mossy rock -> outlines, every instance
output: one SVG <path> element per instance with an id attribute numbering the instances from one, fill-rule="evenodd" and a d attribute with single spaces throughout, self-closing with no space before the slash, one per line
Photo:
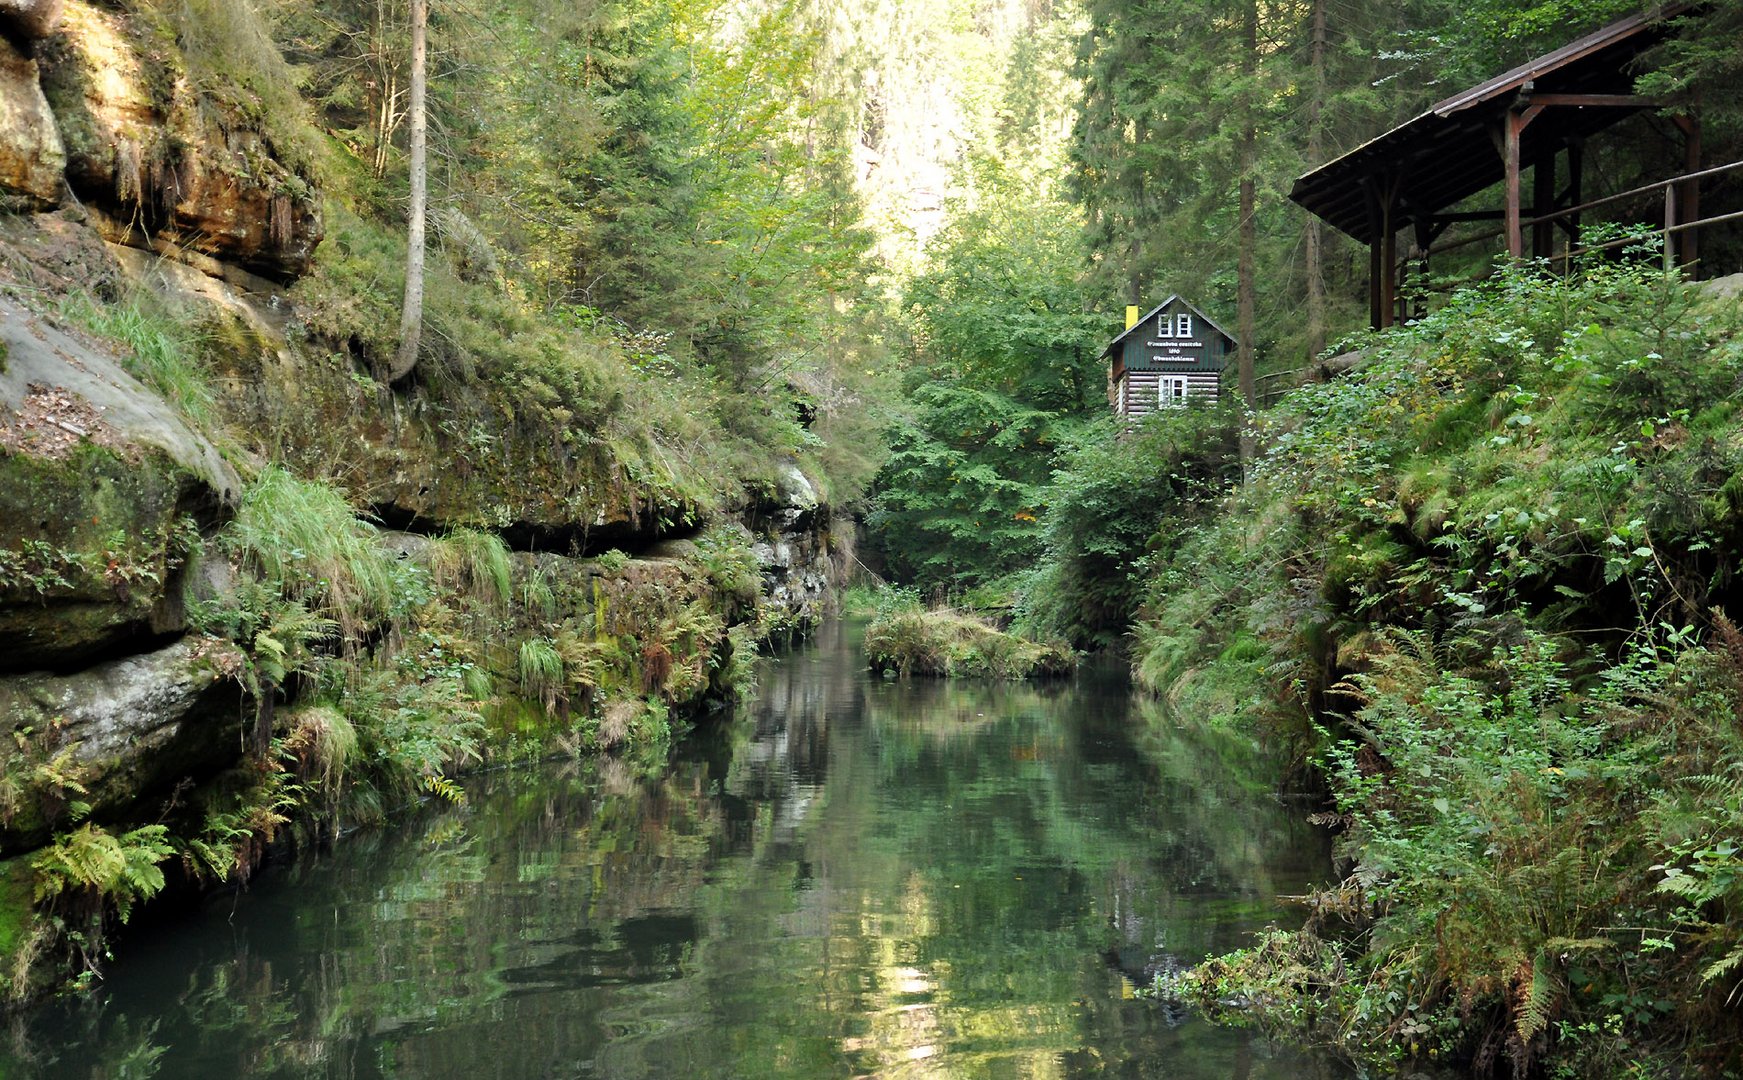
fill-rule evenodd
<path id="1" fill-rule="evenodd" d="M 208 638 L 186 638 L 164 649 L 102 664 L 70 676 L 37 674 L 0 677 L 0 853 L 18 852 L 45 843 L 53 826 L 64 824 L 74 799 L 87 803 L 92 816 L 119 815 L 186 779 L 200 779 L 234 761 L 240 755 L 244 708 L 235 675 L 243 665 L 242 655 L 230 643 Z"/>
<path id="2" fill-rule="evenodd" d="M 1062 645 L 1032 641 L 1002 631 L 974 615 L 947 609 L 928 610 L 915 608 L 882 612 L 867 628 L 862 646 L 873 671 L 905 675 L 1007 679 L 1061 678 L 1076 669 L 1076 655 Z"/>
<path id="3" fill-rule="evenodd" d="M 31 1000 L 47 992 L 58 974 L 51 965 L 35 963 L 39 949 L 46 936 L 35 907 L 36 874 L 27 856 L 0 861 L 0 1002 L 11 1004 Z"/>
<path id="4" fill-rule="evenodd" d="M 74 666 L 134 639 L 173 634 L 186 628 L 179 587 L 188 547 L 197 539 L 197 520 L 212 511 L 204 484 L 159 453 L 139 454 L 135 460 L 99 445 L 85 444 L 61 461 L 0 449 L 0 672 Z"/>
<path id="5" fill-rule="evenodd" d="M 42 89 L 65 145 L 66 177 L 110 240 L 150 247 L 166 240 L 281 281 L 305 273 L 325 229 L 308 164 L 286 162 L 297 139 L 298 118 L 275 118 L 282 130 L 269 134 L 261 129 L 269 118 L 245 116 L 243 109 L 193 78 L 176 28 L 151 7 L 130 14 L 70 0 L 59 28 L 37 44 Z M 239 9 L 236 19 L 254 17 Z"/>

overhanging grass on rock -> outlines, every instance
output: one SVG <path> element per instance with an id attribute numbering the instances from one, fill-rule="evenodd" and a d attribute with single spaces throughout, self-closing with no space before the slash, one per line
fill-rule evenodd
<path id="1" fill-rule="evenodd" d="M 1256 1019 L 1329 1039 L 1357 1058 L 1392 1060 L 1419 1053 L 1537 1076 L 1669 1075 L 1693 1062 L 1714 1072 L 1737 1065 L 1734 993 L 1743 951 L 1738 851 L 1737 712 L 1743 665 L 1734 557 L 1743 535 L 1743 503 L 1733 495 L 1743 456 L 1733 400 L 1743 374 L 1743 340 L 1733 308 L 1650 266 L 1604 263 L 1567 278 L 1511 269 L 1418 324 L 1372 339 L 1366 363 L 1346 379 L 1302 389 L 1264 419 L 1269 448 L 1219 517 L 1193 531 L 1152 579 L 1135 655 L 1140 678 L 1157 689 L 1267 728 L 1319 766 L 1336 804 L 1321 820 L 1340 829 L 1345 879 L 1314 898 L 1315 922 L 1299 936 L 1211 962 L 1180 987 L 1211 1000 L 1242 998 Z"/>
<path id="2" fill-rule="evenodd" d="M 902 675 L 1020 679 L 1057 677 L 1069 674 L 1075 668 L 1076 656 L 1063 645 L 1031 641 L 1000 630 L 979 617 L 950 609 L 925 609 L 915 606 L 883 611 L 866 627 L 864 652 L 873 670 Z"/>

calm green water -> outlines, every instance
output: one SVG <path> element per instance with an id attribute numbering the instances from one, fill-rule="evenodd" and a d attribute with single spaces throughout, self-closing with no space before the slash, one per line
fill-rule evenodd
<path id="1" fill-rule="evenodd" d="M 1292 917 L 1275 902 L 1327 876 L 1325 845 L 1275 798 L 1253 746 L 1149 718 L 1119 682 L 1087 676 L 1054 689 L 875 682 L 863 675 L 851 629 L 836 625 L 817 644 L 766 664 L 759 700 L 689 744 L 665 776 L 640 780 L 612 762 L 502 774 L 474 783 L 467 807 L 429 810 L 392 833 L 354 836 L 331 853 L 262 872 L 246 892 L 213 898 L 196 914 L 134 933 L 97 998 L 32 1013 L 0 1039 L 0 1074 L 94 1077 L 954 1077 L 1159 1076 L 1176 1080 L 1344 1076 L 1336 1068 L 1132 995 L 1147 971 L 1243 944 L 1249 930 Z"/>

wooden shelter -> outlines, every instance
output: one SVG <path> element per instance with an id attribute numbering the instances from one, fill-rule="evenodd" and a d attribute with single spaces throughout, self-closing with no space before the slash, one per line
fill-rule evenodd
<path id="1" fill-rule="evenodd" d="M 1661 104 L 1633 94 L 1634 64 L 1642 53 L 1666 39 L 1669 19 L 1690 9 L 1692 4 L 1676 3 L 1617 22 L 1432 106 L 1428 111 L 1297 179 L 1290 199 L 1370 249 L 1370 317 L 1376 329 L 1395 322 L 1400 262 L 1398 232 L 1410 229 L 1416 257 L 1424 260 L 1444 231 L 1456 222 L 1500 221 L 1509 254 L 1525 257 L 1528 227 L 1532 255 L 1549 258 L 1558 226 L 1577 244 L 1582 192 L 1582 151 L 1586 139 L 1632 114 Z M 1666 201 L 1671 213 L 1688 222 L 1699 218 L 1697 181 L 1688 180 Z M 1695 117 L 1672 117 L 1685 134 L 1687 173 L 1700 170 L 1700 130 Z M 1454 213 L 1448 209 L 1500 183 L 1501 206 Z M 1695 260 L 1695 231 L 1680 233 L 1683 262 Z M 1524 202 L 1522 172 L 1532 170 L 1530 204 Z M 1558 189 L 1558 159 L 1565 155 L 1566 186 Z"/>
<path id="2" fill-rule="evenodd" d="M 1174 295 L 1141 317 L 1134 318 L 1137 309 L 1129 309 L 1128 328 L 1110 343 L 1103 355 L 1111 359 L 1107 396 L 1116 415 L 1136 420 L 1162 407 L 1184 405 L 1190 398 L 1218 398 L 1220 391 L 1220 374 L 1236 347 L 1235 340 L 1194 306 Z"/>

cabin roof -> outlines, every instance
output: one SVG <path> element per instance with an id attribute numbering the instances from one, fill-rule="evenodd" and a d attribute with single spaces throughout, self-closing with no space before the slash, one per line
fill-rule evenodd
<path id="1" fill-rule="evenodd" d="M 1128 337 L 1142 327 L 1144 323 L 1172 304 L 1178 303 L 1186 307 L 1199 319 L 1223 337 L 1231 342 L 1236 340 L 1193 304 L 1174 294 L 1144 314 L 1130 327 L 1126 329 L 1110 342 L 1104 351 L 1104 355 L 1111 353 Z"/>
<path id="2" fill-rule="evenodd" d="M 1297 179 L 1289 198 L 1361 243 L 1372 243 L 1379 226 L 1371 217 L 1367 185 L 1383 174 L 1398 184 L 1397 205 L 1407 213 L 1430 213 L 1461 201 L 1502 180 L 1506 170 L 1491 127 L 1498 114 L 1537 95 L 1597 95 L 1625 97 L 1633 93 L 1633 61 L 1669 34 L 1668 19 L 1696 7 L 1692 2 L 1674 2 L 1616 22 L 1433 105 L 1423 113 Z M 1634 111 L 1625 107 L 1577 107 L 1545 110 L 1521 135 L 1521 159 L 1531 161 L 1615 124 Z"/>

